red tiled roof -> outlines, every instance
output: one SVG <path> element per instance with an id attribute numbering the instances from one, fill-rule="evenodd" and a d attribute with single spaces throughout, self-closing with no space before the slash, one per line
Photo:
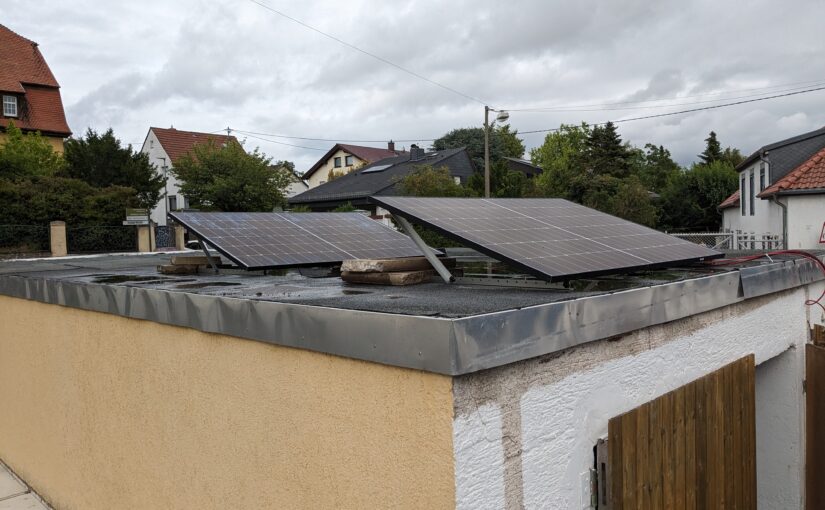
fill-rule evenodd
<path id="1" fill-rule="evenodd" d="M 733 207 L 738 207 L 740 199 L 740 192 L 741 191 L 737 190 L 727 198 L 719 205 L 719 209 L 723 209 Z"/>
<path id="2" fill-rule="evenodd" d="M 59 89 L 59 85 L 39 50 L 36 43 L 17 34 L 0 24 L 0 92 L 11 93 L 18 97 L 18 117 L 3 117 L 0 109 L 0 126 L 5 127 L 10 121 L 23 130 L 36 130 L 49 134 L 64 136 L 71 135 L 65 116 Z"/>
<path id="3" fill-rule="evenodd" d="M 221 145 L 232 142 L 239 143 L 237 139 L 233 136 L 178 130 L 174 128 L 163 128 L 151 127 L 149 131 L 153 131 L 164 149 L 174 165 L 179 158 L 190 151 L 197 144 L 206 144 L 212 141 L 217 145 Z"/>
<path id="4" fill-rule="evenodd" d="M 0 73 L 0 91 L 24 93 L 23 84 L 31 84 L 52 87 L 60 87 L 40 52 L 36 43 L 21 36 L 4 26 L 0 25 Z"/>
<path id="5" fill-rule="evenodd" d="M 766 197 L 781 192 L 790 192 L 804 190 L 825 189 L 825 149 L 822 149 L 799 166 L 757 195 L 761 198 Z"/>
<path id="6" fill-rule="evenodd" d="M 388 149 L 344 144 L 337 143 L 306 172 L 304 173 L 303 178 L 307 179 L 326 163 L 333 154 L 339 150 L 342 150 L 363 160 L 368 164 L 383 159 L 396 156 L 403 151 L 392 151 Z"/>

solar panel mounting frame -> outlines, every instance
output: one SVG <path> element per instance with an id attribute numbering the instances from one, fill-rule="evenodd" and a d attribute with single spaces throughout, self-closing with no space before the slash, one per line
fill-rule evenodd
<path id="1" fill-rule="evenodd" d="M 608 275 L 623 274 L 675 266 L 673 265 L 692 263 L 701 260 L 723 257 L 722 253 L 700 258 L 694 257 L 678 260 L 670 260 L 659 263 L 651 263 L 637 266 L 590 271 L 559 276 L 552 276 L 510 257 L 504 255 L 483 245 L 461 236 L 421 218 L 406 212 L 386 202 L 383 198 L 389 199 L 398 197 L 389 197 L 371 196 L 370 200 L 395 215 L 404 217 L 414 225 L 421 225 L 434 230 L 448 238 L 460 243 L 509 266 L 522 271 L 539 279 L 549 282 L 560 282 Z M 456 200 L 484 200 L 486 199 L 456 198 Z"/>

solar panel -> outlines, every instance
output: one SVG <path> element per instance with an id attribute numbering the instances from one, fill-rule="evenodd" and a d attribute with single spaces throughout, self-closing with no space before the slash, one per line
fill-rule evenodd
<path id="1" fill-rule="evenodd" d="M 394 165 L 391 164 L 387 164 L 385 165 L 379 165 L 368 168 L 363 170 L 361 173 L 370 173 L 379 172 L 385 170 L 390 167 Z"/>
<path id="2" fill-rule="evenodd" d="M 421 251 L 408 237 L 360 213 L 242 213 L 176 212 L 168 214 L 172 219 L 186 227 L 223 255 L 245 269 L 264 269 L 335 264 L 347 259 L 376 258 L 393 258 L 421 256 Z"/>
<path id="3" fill-rule="evenodd" d="M 416 223 L 432 228 L 481 252 L 544 279 L 556 280 L 626 271 L 632 269 L 680 263 L 722 256 L 719 252 L 562 199 L 495 199 L 388 197 L 371 197 L 379 205 Z"/>

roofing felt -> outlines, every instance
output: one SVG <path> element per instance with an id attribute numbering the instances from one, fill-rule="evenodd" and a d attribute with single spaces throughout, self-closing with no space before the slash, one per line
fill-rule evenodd
<path id="1" fill-rule="evenodd" d="M 307 203 L 363 199 L 373 195 L 391 195 L 398 194 L 397 183 L 422 165 L 447 166 L 452 176 L 466 180 L 475 170 L 465 149 L 459 148 L 427 153 L 423 159 L 411 160 L 410 154 L 405 154 L 383 159 L 290 198 L 288 203 Z M 391 164 L 385 170 L 370 172 L 370 169 Z"/>
<path id="2" fill-rule="evenodd" d="M 724 209 L 734 207 L 738 207 L 740 198 L 740 191 L 736 189 L 736 191 L 726 198 L 723 202 L 718 205 L 719 209 Z"/>
<path id="3" fill-rule="evenodd" d="M 379 160 L 397 156 L 406 153 L 403 151 L 396 151 L 383 148 L 379 148 L 337 143 L 318 160 L 309 170 L 304 173 L 303 178 L 307 179 L 325 165 L 331 156 L 339 150 L 342 150 L 359 158 L 369 164 Z"/>
<path id="4" fill-rule="evenodd" d="M 745 160 L 736 167 L 738 171 L 744 170 L 759 159 L 760 155 L 764 154 L 769 163 L 769 184 L 773 184 L 789 173 L 819 151 L 825 147 L 825 127 L 816 130 L 766 145 L 753 153 Z"/>
<path id="5" fill-rule="evenodd" d="M 0 73 L 0 91 L 23 93 L 26 92 L 22 84 L 32 84 L 53 87 L 59 87 L 58 83 L 38 48 L 37 43 L 23 37 L 4 26 L 0 25 Z"/>
<path id="6" fill-rule="evenodd" d="M 762 198 L 778 193 L 787 194 L 808 190 L 821 190 L 825 189 L 825 147 L 789 173 L 757 195 Z"/>
<path id="7" fill-rule="evenodd" d="M 149 130 L 154 132 L 160 143 L 174 165 L 180 157 L 190 152 L 196 144 L 207 144 L 212 142 L 219 146 L 228 143 L 239 143 L 235 136 L 224 135 L 180 130 L 173 128 L 165 128 L 151 127 Z"/>

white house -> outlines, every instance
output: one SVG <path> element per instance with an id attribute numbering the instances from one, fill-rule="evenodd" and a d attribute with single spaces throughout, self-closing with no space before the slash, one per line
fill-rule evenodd
<path id="1" fill-rule="evenodd" d="M 770 247 L 767 243 L 759 242 L 766 239 L 777 239 L 776 245 L 791 249 L 811 249 L 823 247 L 819 242 L 825 223 L 825 127 L 817 130 L 765 146 L 756 151 L 737 167 L 739 174 L 739 189 L 719 205 L 723 213 L 723 229 L 727 232 L 736 232 L 740 241 L 740 247 L 760 249 Z M 742 244 L 743 239 L 756 242 Z"/>
<path id="2" fill-rule="evenodd" d="M 161 199 L 151 212 L 151 218 L 157 225 L 166 226 L 166 214 L 170 211 L 188 208 L 188 200 L 179 191 L 178 182 L 170 171 L 179 158 L 191 151 L 196 144 L 204 144 L 212 141 L 216 144 L 224 144 L 231 141 L 238 144 L 237 139 L 233 136 L 178 130 L 174 128 L 164 128 L 150 127 L 140 152 L 147 154 L 151 163 L 156 167 L 157 171 L 167 178 L 167 182 L 164 192 L 165 199 Z"/>

